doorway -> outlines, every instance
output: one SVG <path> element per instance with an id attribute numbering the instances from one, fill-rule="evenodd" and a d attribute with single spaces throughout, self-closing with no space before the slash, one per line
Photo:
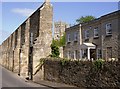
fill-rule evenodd
<path id="1" fill-rule="evenodd" d="M 96 49 L 90 49 L 90 59 L 91 59 L 95 60 L 96 58 Z"/>

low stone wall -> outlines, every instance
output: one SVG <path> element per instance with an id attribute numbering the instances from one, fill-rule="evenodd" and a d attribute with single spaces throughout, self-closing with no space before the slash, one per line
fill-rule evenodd
<path id="1" fill-rule="evenodd" d="M 101 69 L 97 69 L 94 64 L 94 62 L 86 61 L 61 61 L 57 59 L 55 60 L 45 60 L 44 65 L 44 80 L 46 80 L 50 81 L 63 83 L 73 85 L 80 87 L 119 87 L 120 89 L 120 61 L 108 62 L 104 62 L 104 63 Z"/>

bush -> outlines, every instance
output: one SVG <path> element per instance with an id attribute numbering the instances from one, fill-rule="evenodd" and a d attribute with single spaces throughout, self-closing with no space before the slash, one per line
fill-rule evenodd
<path id="1" fill-rule="evenodd" d="M 65 66 L 69 61 L 70 63 L 70 60 L 65 58 L 60 61 L 62 66 Z"/>
<path id="2" fill-rule="evenodd" d="M 94 65 L 96 69 L 102 69 L 104 62 L 104 60 L 103 59 L 99 59 L 95 61 L 94 64 Z"/>

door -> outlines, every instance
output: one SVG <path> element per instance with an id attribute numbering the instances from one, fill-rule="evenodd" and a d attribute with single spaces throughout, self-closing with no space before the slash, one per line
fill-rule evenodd
<path id="1" fill-rule="evenodd" d="M 91 59 L 95 60 L 96 58 L 96 49 L 90 49 L 90 59 Z"/>

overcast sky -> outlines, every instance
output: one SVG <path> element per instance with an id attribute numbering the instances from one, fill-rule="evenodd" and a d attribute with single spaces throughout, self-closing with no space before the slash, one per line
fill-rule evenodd
<path id="1" fill-rule="evenodd" d="M 74 21 L 81 16 L 92 15 L 98 18 L 99 17 L 101 16 L 115 11 L 118 10 L 118 2 L 52 2 L 52 3 L 54 10 L 54 21 L 58 21 L 60 20 L 68 23 L 69 24 L 73 24 L 77 23 Z M 4 0 L 4 3 L 2 0 L 2 5 L 0 2 L 0 8 L 3 8 L 1 9 L 0 10 L 0 19 L 2 19 L 0 23 L 0 44 L 14 31 L 15 31 L 17 27 L 19 27 L 20 24 L 25 21 L 28 17 L 29 16 L 43 3 L 41 2 L 14 2 L 14 0 L 11 0 L 11 2 L 8 0 Z M 45 0 L 40 0 L 43 1 Z M 74 0 L 77 1 L 79 0 Z M 55 0 L 51 0 L 53 1 Z M 117 1 L 119 0 L 115 0 Z M 2 37 L 1 35 L 2 33 Z"/>

